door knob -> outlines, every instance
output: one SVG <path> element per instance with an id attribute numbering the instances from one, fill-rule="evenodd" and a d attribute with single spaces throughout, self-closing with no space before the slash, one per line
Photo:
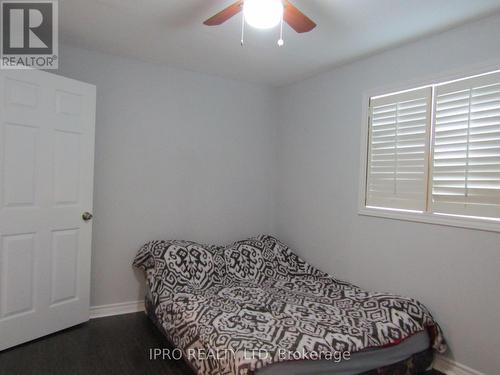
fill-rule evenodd
<path id="1" fill-rule="evenodd" d="M 93 217 L 93 215 L 92 214 L 88 212 L 84 212 L 82 215 L 82 219 L 85 221 L 88 221 L 92 219 Z"/>

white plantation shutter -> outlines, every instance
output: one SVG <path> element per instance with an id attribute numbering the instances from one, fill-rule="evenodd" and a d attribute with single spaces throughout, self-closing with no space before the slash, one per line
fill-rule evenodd
<path id="1" fill-rule="evenodd" d="M 436 86 L 435 97 L 435 121 L 434 128 L 430 207 L 433 212 L 451 214 L 500 218 L 500 72 Z"/>
<path id="2" fill-rule="evenodd" d="M 429 138 L 431 99 L 432 89 L 426 88 L 370 99 L 370 122 L 366 193 L 366 205 L 370 206 L 424 211 L 426 207 L 426 198 Z"/>

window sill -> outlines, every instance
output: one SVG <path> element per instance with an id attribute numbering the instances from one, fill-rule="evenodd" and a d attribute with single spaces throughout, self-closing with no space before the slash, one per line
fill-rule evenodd
<path id="1" fill-rule="evenodd" d="M 457 216 L 432 213 L 406 211 L 372 207 L 362 207 L 358 211 L 359 215 L 377 217 L 423 223 L 440 225 L 495 232 L 500 232 L 500 222 L 499 220 Z"/>

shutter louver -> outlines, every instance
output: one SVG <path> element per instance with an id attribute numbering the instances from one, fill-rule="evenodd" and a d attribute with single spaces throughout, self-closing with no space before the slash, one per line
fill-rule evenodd
<path id="1" fill-rule="evenodd" d="M 370 125 L 366 196 L 366 205 L 370 206 L 423 211 L 426 205 L 426 194 L 428 159 L 428 146 L 431 99 L 431 87 L 406 92 L 377 98 L 370 99 Z"/>
<path id="2" fill-rule="evenodd" d="M 437 86 L 435 94 L 435 119 L 433 141 L 433 153 L 430 208 L 437 213 L 500 218 L 500 73 L 495 73 Z"/>

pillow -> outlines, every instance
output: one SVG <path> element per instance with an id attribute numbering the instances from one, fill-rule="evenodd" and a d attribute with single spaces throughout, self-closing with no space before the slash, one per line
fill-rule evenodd
<path id="1" fill-rule="evenodd" d="M 207 288 L 215 283 L 219 283 L 223 281 L 226 273 L 222 251 L 218 247 L 214 246 L 204 245 L 189 241 L 173 241 L 152 241 L 146 244 L 140 249 L 135 258 L 133 264 L 136 267 L 145 270 L 148 282 L 153 292 L 162 292 L 165 290 L 172 292 L 186 286 L 198 289 L 203 288 Z"/>
<path id="2" fill-rule="evenodd" d="M 285 245 L 273 236 L 267 235 L 260 236 L 237 242 L 225 247 L 224 252 L 224 258 L 228 275 L 234 279 L 261 283 L 269 278 L 277 280 L 286 280 L 292 277 L 303 275 L 326 276 L 324 273 L 316 269 L 307 263 L 295 254 Z"/>
<path id="3" fill-rule="evenodd" d="M 269 259 L 265 259 L 269 257 L 273 258 L 272 254 L 265 253 L 267 250 L 261 241 L 255 238 L 245 240 L 236 242 L 231 245 L 225 247 L 224 252 L 224 257 L 226 264 L 226 268 L 229 276 L 238 280 L 253 281 L 258 281 L 262 279 L 262 273 L 267 265 Z"/>

